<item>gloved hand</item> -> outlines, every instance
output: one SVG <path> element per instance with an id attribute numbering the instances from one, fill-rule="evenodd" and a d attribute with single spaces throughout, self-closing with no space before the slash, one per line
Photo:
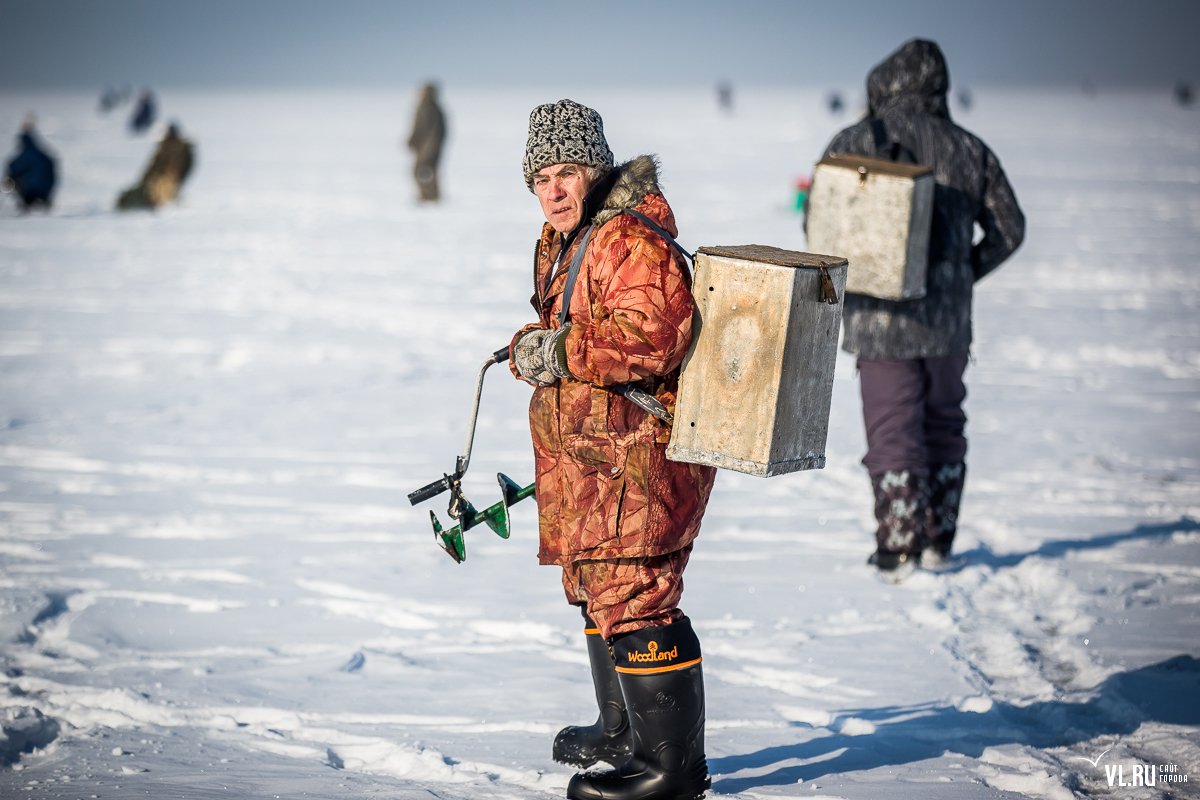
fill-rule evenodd
<path id="1" fill-rule="evenodd" d="M 558 379 L 546 368 L 543 353 L 544 339 L 553 338 L 554 331 L 543 329 L 534 329 L 518 339 L 513 349 L 512 357 L 515 365 L 521 376 L 537 386 L 550 386 Z"/>
<path id="2" fill-rule="evenodd" d="M 520 338 L 514 348 L 513 359 L 518 371 L 522 377 L 538 386 L 552 386 L 558 379 L 570 376 L 565 363 L 565 351 L 560 351 L 560 343 L 564 341 L 570 326 L 554 330 L 539 329 L 531 331 Z"/>

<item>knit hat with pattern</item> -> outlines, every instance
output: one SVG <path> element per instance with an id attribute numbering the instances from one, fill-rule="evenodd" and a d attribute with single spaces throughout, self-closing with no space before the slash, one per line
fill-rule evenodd
<path id="1" fill-rule="evenodd" d="M 528 140 L 522 166 L 527 187 L 533 192 L 533 177 L 540 169 L 557 164 L 570 163 L 610 170 L 614 167 L 614 157 L 605 139 L 602 118 L 597 111 L 564 98 L 556 104 L 547 104 L 536 107 L 530 115 Z"/>

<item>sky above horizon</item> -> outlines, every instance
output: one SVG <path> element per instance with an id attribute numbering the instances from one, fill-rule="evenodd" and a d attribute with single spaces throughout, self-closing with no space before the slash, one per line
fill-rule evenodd
<path id="1" fill-rule="evenodd" d="M 173 0 L 0 0 L 0 89 L 94 89 L 119 83 L 184 88 L 306 88 L 407 85 L 428 78 L 463 86 L 699 85 L 726 79 L 738 85 L 860 85 L 868 69 L 910 37 L 932 38 L 942 45 L 957 85 L 1167 86 L 1200 78 L 1200 3 L 1181 0 L 1134 3 L 1111 0 L 1016 0 L 1000 3 L 917 0 L 903 4 L 873 0 L 826 2 L 750 0 L 741 3 L 670 0 L 598 3 L 515 0 L 506 3 L 295 0 Z"/>

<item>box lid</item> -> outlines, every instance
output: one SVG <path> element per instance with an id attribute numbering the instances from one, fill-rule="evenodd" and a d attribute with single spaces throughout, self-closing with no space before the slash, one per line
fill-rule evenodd
<path id="1" fill-rule="evenodd" d="M 830 166 L 849 169 L 856 172 L 862 167 L 871 172 L 910 178 L 914 178 L 933 173 L 932 169 L 926 165 L 902 163 L 853 155 L 829 156 L 819 162 L 817 166 Z"/>
<path id="2" fill-rule="evenodd" d="M 699 247 L 696 253 L 760 262 L 787 267 L 816 269 L 822 267 L 835 267 L 847 265 L 848 259 L 841 257 L 786 250 L 771 246 L 751 244 L 752 245 Z"/>

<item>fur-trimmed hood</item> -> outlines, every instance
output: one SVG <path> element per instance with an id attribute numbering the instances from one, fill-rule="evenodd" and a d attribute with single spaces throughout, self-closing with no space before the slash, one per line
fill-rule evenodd
<path id="1" fill-rule="evenodd" d="M 660 193 L 658 179 L 659 163 L 656 155 L 647 154 L 638 156 L 616 167 L 618 175 L 616 181 L 600 209 L 593 218 L 594 224 L 598 227 L 618 216 L 624 209 L 633 208 L 641 204 L 647 195 Z"/>

